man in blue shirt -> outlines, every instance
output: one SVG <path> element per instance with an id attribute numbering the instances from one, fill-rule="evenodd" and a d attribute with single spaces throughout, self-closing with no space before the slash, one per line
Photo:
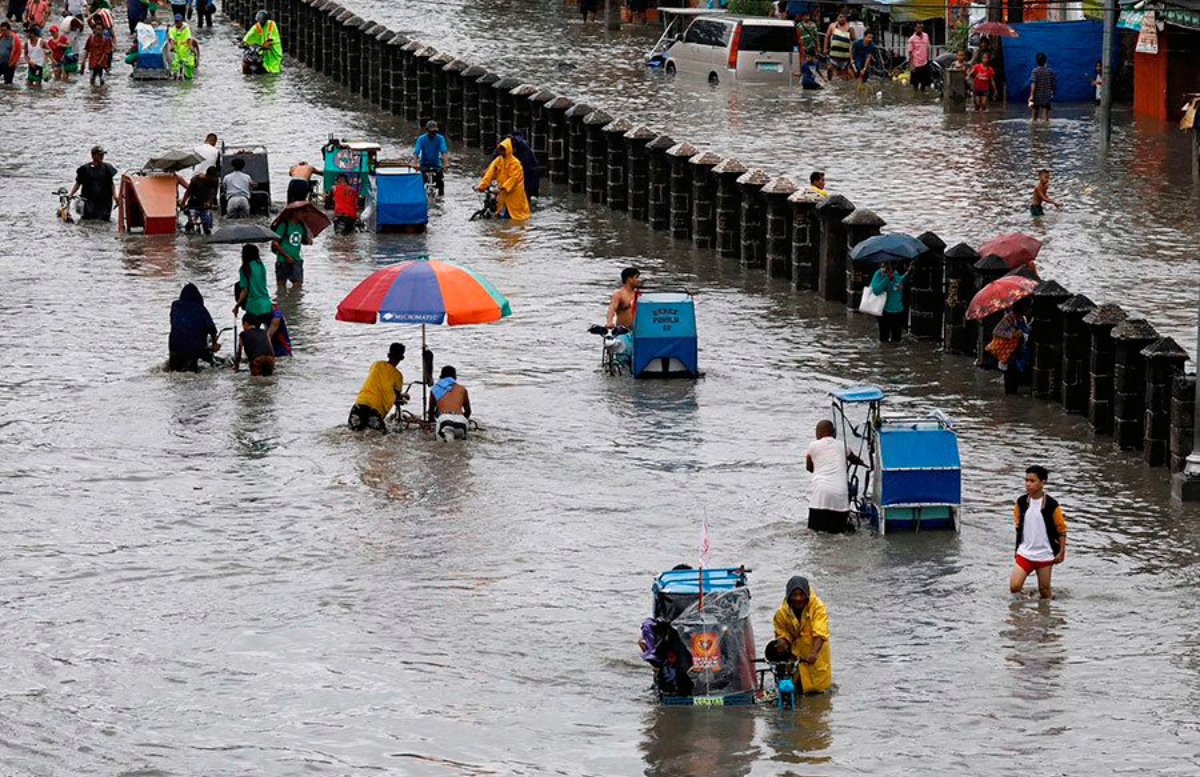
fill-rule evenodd
<path id="1" fill-rule="evenodd" d="M 426 133 L 417 139 L 414 150 L 414 164 L 420 168 L 423 172 L 427 170 L 433 171 L 439 196 L 444 196 L 444 180 L 443 175 L 447 162 L 447 145 L 445 139 L 438 131 L 437 122 L 429 121 L 426 126 Z"/>
<path id="2" fill-rule="evenodd" d="M 876 59 L 877 50 L 873 40 L 873 35 L 872 31 L 867 31 L 861 40 L 855 41 L 852 47 L 852 57 L 855 76 L 860 84 L 865 84 L 868 79 L 870 70 Z"/>

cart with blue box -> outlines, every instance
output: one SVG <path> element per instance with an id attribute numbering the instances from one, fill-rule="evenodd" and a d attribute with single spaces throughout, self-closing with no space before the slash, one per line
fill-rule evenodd
<path id="1" fill-rule="evenodd" d="M 865 520 L 882 534 L 931 530 L 959 530 L 961 506 L 961 466 L 957 436 L 953 423 L 940 411 L 909 417 L 884 417 L 880 408 L 886 394 L 876 386 L 856 386 L 832 392 L 834 425 L 848 450 L 855 452 L 870 468 L 849 467 L 848 479 L 853 512 L 860 521 Z M 856 426 L 849 417 L 856 410 L 863 412 L 863 420 Z"/>
<path id="2" fill-rule="evenodd" d="M 698 368 L 698 344 L 694 300 L 687 290 L 644 291 L 637 297 L 632 335 L 632 373 L 635 378 L 656 377 L 668 378 L 675 377 L 696 378 L 701 374 Z"/>
<path id="3" fill-rule="evenodd" d="M 171 78 L 164 52 L 167 39 L 166 29 L 152 27 L 146 24 L 139 24 L 134 35 L 135 50 L 125 59 L 133 68 L 130 76 L 135 80 L 166 80 Z"/>
<path id="4" fill-rule="evenodd" d="M 324 207 L 328 210 L 333 208 L 333 191 L 338 174 L 345 175 L 350 186 L 357 191 L 363 202 L 371 201 L 371 178 L 376 172 L 377 156 L 381 146 L 377 143 L 361 141 L 344 141 L 331 136 L 326 145 L 322 148 L 323 168 L 321 180 L 324 203 Z"/>
<path id="5" fill-rule="evenodd" d="M 379 232 L 424 232 L 428 221 L 428 204 L 422 173 L 408 164 L 381 162 L 375 172 L 375 183 L 374 231 Z"/>

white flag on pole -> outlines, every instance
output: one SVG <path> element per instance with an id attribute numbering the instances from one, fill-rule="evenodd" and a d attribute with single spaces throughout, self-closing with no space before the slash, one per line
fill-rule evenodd
<path id="1" fill-rule="evenodd" d="M 699 548 L 699 567 L 703 568 L 708 566 L 709 556 L 711 548 L 711 544 L 707 517 L 703 521 L 701 542 Z"/>

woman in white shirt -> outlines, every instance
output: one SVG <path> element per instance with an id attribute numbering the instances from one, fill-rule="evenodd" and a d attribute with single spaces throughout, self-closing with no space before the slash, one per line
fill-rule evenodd
<path id="1" fill-rule="evenodd" d="M 810 484 L 808 526 L 812 530 L 833 533 L 843 533 L 849 529 L 850 508 L 847 477 L 848 461 L 860 466 L 865 466 L 858 456 L 846 450 L 844 445 L 836 439 L 834 425 L 830 420 L 822 420 L 816 426 L 816 440 L 811 443 L 806 452 L 806 469 L 814 475 Z"/>

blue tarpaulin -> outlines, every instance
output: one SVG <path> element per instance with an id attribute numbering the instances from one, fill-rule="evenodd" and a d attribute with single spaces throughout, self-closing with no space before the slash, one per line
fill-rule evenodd
<path id="1" fill-rule="evenodd" d="M 1004 38 L 1002 44 L 1007 96 L 1011 101 L 1027 101 L 1029 96 L 1031 72 L 1036 65 L 1036 55 L 1043 52 L 1047 55 L 1049 67 L 1055 72 L 1056 80 L 1054 102 L 1075 102 L 1094 100 L 1095 89 L 1092 83 L 1096 62 L 1102 58 L 1103 23 L 1098 21 L 1085 20 L 1069 22 L 1036 22 L 1010 25 L 1019 33 L 1017 38 Z"/>
<path id="2" fill-rule="evenodd" d="M 647 292 L 639 296 L 636 306 L 633 334 L 634 343 L 633 364 L 633 376 L 639 377 L 646 373 L 653 362 L 660 359 L 677 360 L 688 374 L 694 377 L 698 374 L 698 351 L 694 304 L 687 292 Z"/>
<path id="3" fill-rule="evenodd" d="M 381 169 L 377 171 L 376 192 L 376 219 L 377 229 L 389 225 L 400 226 L 426 224 L 427 220 L 427 201 L 422 173 L 415 171 L 397 171 Z"/>

